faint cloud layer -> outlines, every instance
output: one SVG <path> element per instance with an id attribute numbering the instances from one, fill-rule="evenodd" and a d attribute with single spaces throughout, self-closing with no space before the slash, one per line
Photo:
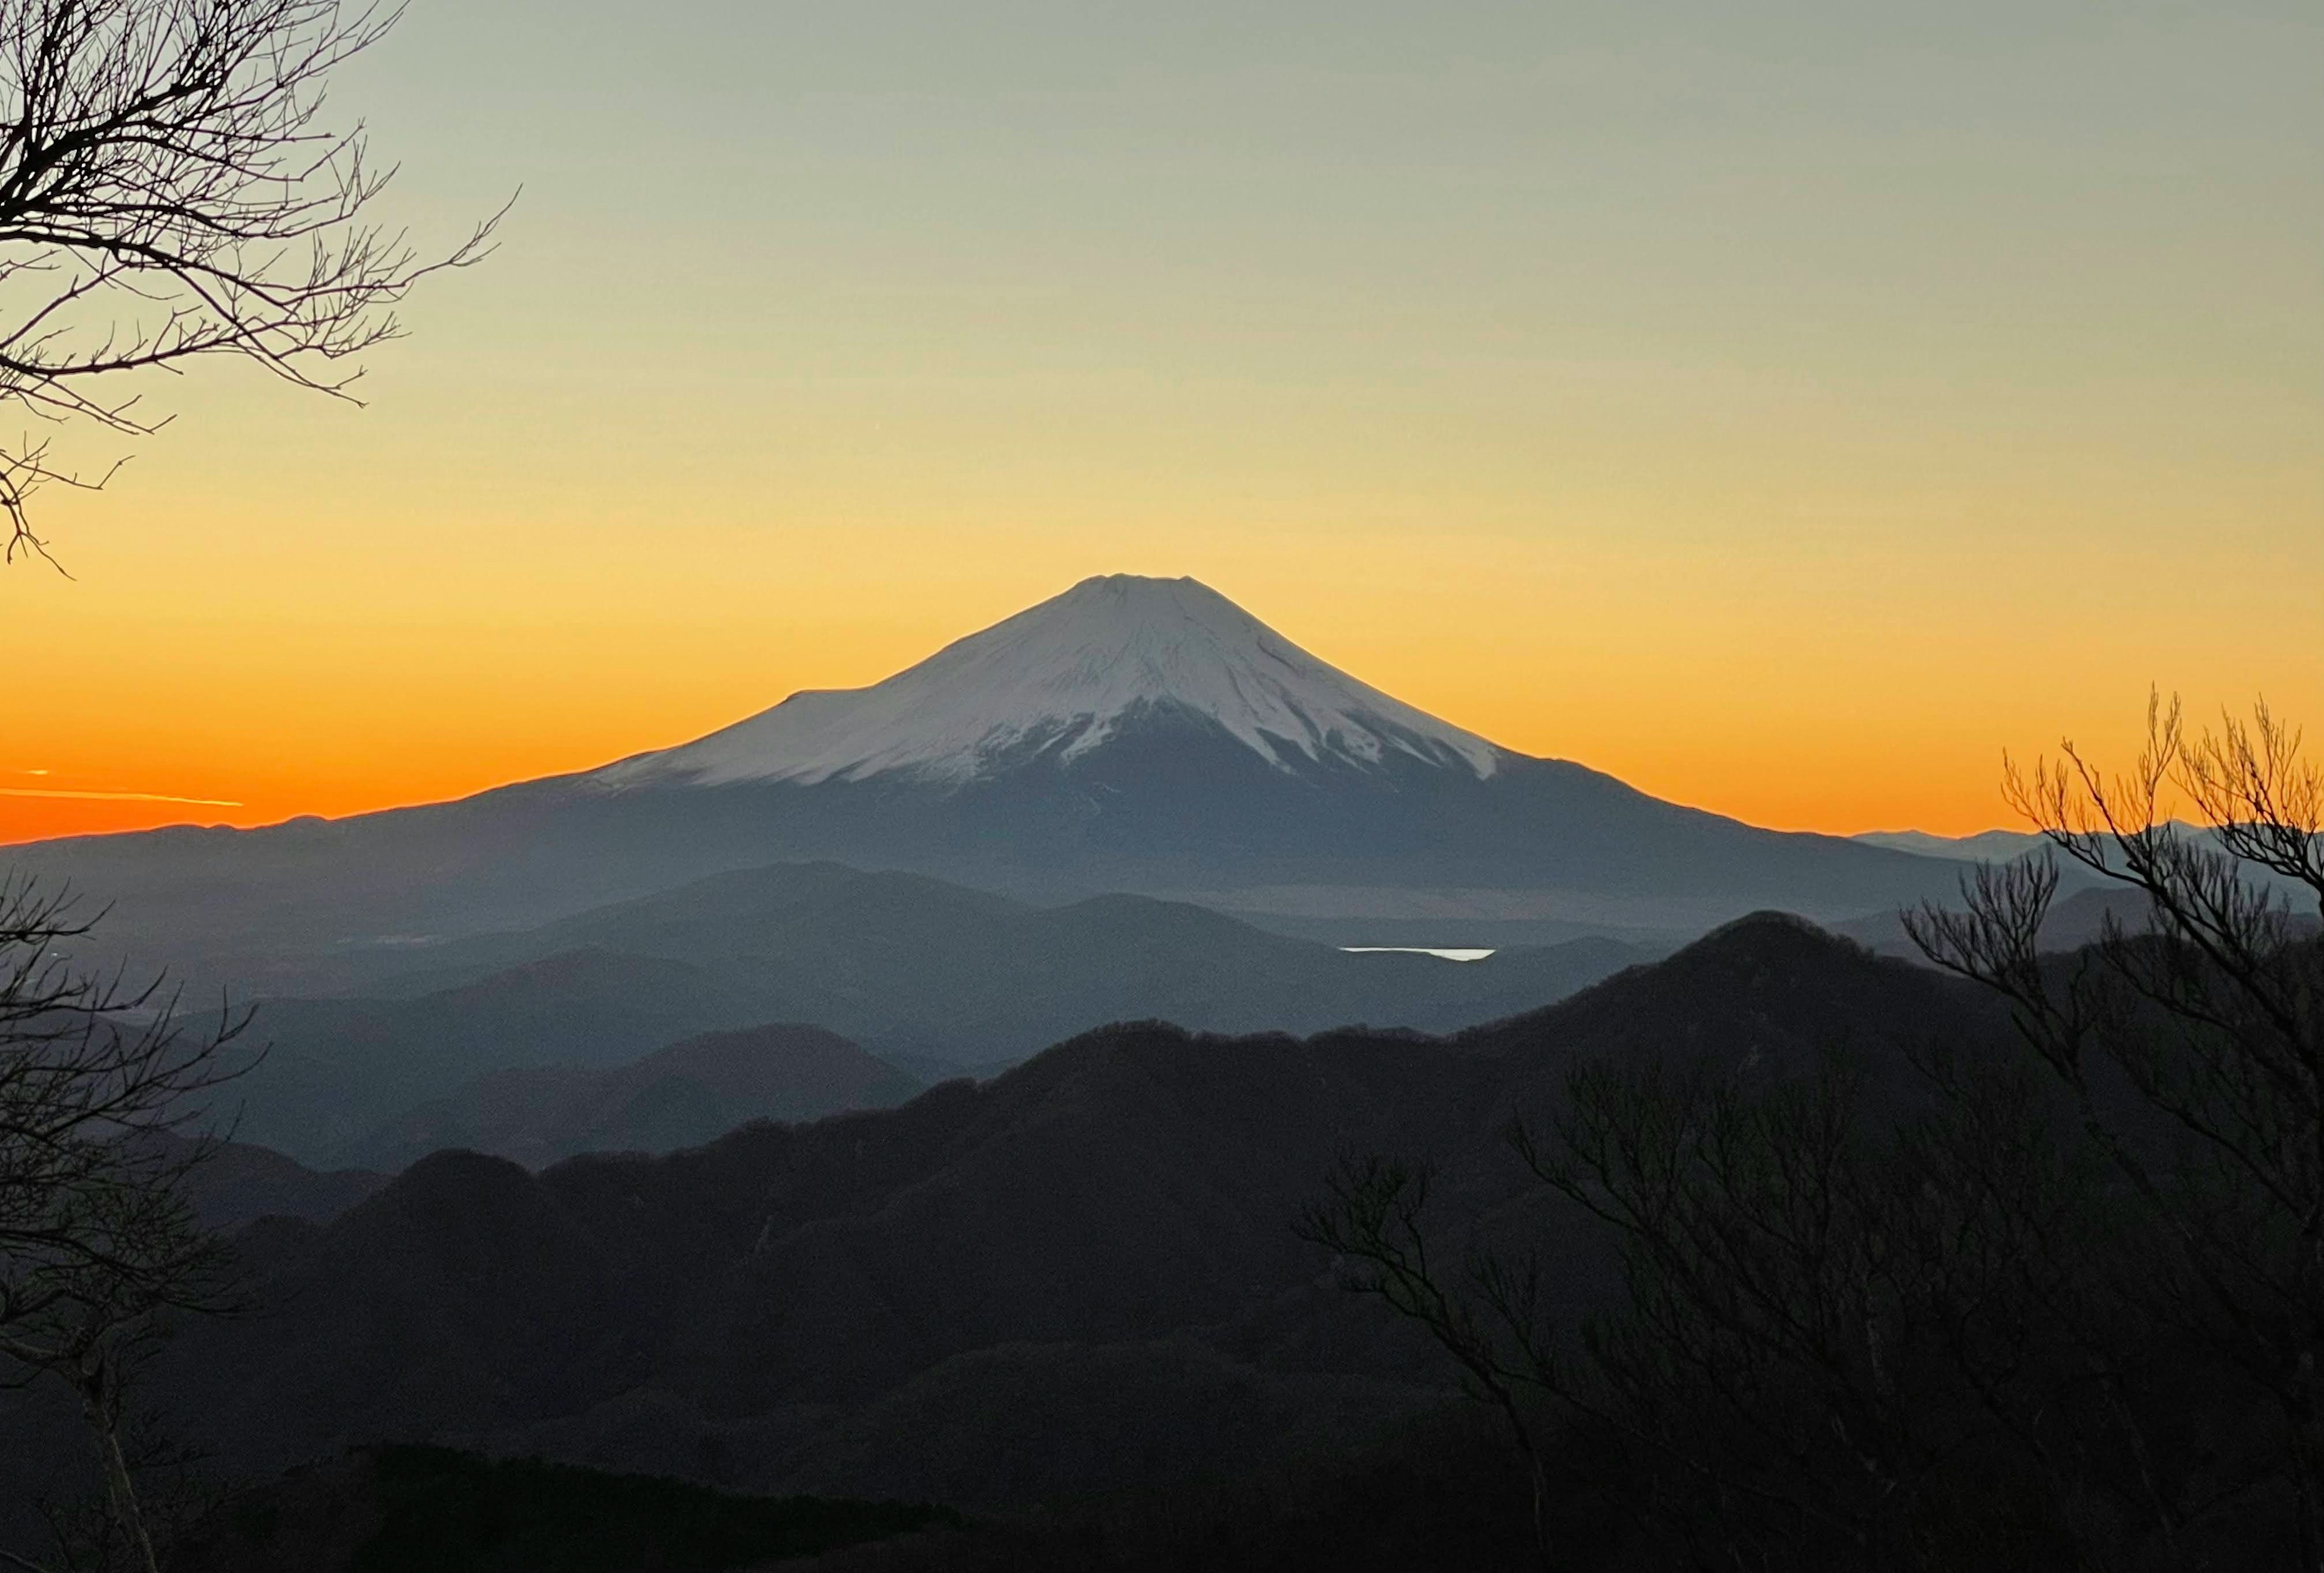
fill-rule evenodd
<path id="1" fill-rule="evenodd" d="M 24 798 L 146 802 L 235 808 L 244 806 L 238 800 L 207 799 L 135 791 L 69 790 L 60 788 L 16 788 L 0 787 L 0 796 Z M 42 774 L 45 772 L 25 772 L 26 774 Z"/>

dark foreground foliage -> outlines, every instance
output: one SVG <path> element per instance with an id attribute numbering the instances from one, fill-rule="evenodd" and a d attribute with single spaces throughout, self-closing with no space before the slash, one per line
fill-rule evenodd
<path id="1" fill-rule="evenodd" d="M 964 1521 L 947 1509 L 899 1504 L 734 1495 L 662 1477 L 611 1473 L 531 1459 L 494 1461 L 440 1447 L 397 1446 L 364 1449 L 333 1464 L 295 1472 L 281 1483 L 235 1498 L 180 1545 L 170 1564 L 171 1573 L 265 1573 L 275 1568 L 328 1573 L 641 1573 L 659 1569 L 715 1570 L 757 1566 L 931 1528 L 960 1528 Z"/>
<path id="2" fill-rule="evenodd" d="M 2127 778 L 2107 782 L 2073 757 L 2010 788 L 2050 840 L 2050 857 L 1976 871 L 1960 910 L 1924 909 L 1906 925 L 1930 960 L 2006 1001 L 2015 1033 L 2007 1044 L 1959 1043 L 1934 1031 L 1899 1063 L 1870 1064 L 1835 1043 L 1806 1069 L 1684 1050 L 1578 1064 L 1551 1119 L 1510 1122 L 1506 1139 L 1536 1187 L 1528 1213 L 1462 1224 L 1432 1201 L 1431 1166 L 1378 1156 L 1347 1161 L 1304 1230 L 1340 1256 L 1345 1282 L 1428 1330 L 1528 1463 L 1542 1567 L 1799 1569 L 2293 1568 L 2324 1567 L 2324 774 L 2270 717 L 2196 741 L 2157 706 L 2151 747 Z M 2151 917 L 2070 957 L 2041 949 L 2062 860 L 2132 888 Z M 1622 1293 L 1600 1312 L 1577 1314 L 1554 1242 L 1576 1225 L 1596 1231 L 1616 1261 Z M 1577 1547 L 1561 1517 L 1562 1483 L 1607 1469 L 1599 1495 L 1628 1542 L 1610 1561 Z M 2164 817 L 2173 788 L 2208 823 L 2200 836 Z"/>
<path id="3" fill-rule="evenodd" d="M 1370 1439 L 1238 1473 L 1148 1485 L 1038 1512 L 996 1516 L 963 1526 L 838 1550 L 803 1565 L 801 1573 L 1521 1573 L 1536 1566 L 1521 1471 L 1486 1417 L 1461 1404 L 1416 1418 Z M 1582 1516 L 1602 1525 L 1609 1522 L 1577 1494 L 1574 1544 L 1598 1557 L 1611 1549 L 1590 1538 Z"/>

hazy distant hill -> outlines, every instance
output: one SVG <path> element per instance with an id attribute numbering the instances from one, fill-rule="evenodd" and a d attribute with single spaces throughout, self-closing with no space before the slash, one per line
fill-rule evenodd
<path id="1" fill-rule="evenodd" d="M 1045 1045 L 1108 1022 L 1162 1018 L 1205 1030 L 1307 1032 L 1353 1022 L 1444 1031 L 1552 1002 L 1646 955 L 1612 940 L 1583 940 L 1456 963 L 1410 954 L 1351 955 L 1315 942 L 1267 933 L 1206 909 L 1121 895 L 1045 909 L 913 875 L 789 865 L 726 874 L 532 930 L 435 948 L 435 967 L 397 984 L 410 997 L 269 1001 L 262 1006 L 253 1037 L 269 1044 L 266 1058 L 237 1088 L 246 1137 L 313 1161 L 374 1161 L 407 1145 L 361 1146 L 381 1124 L 489 1072 L 555 1067 L 599 1071 L 701 1032 L 779 1021 L 814 1022 L 932 1078 L 1022 1058 Z M 540 1078 L 498 1084 L 554 1103 L 572 1084 Z"/>
<path id="2" fill-rule="evenodd" d="M 606 1070 L 560 1068 L 503 1070 L 470 1081 L 451 1096 L 405 1112 L 351 1146 L 348 1160 L 369 1168 L 396 1170 L 435 1151 L 458 1147 L 505 1157 L 534 1168 L 585 1152 L 668 1152 L 705 1143 L 752 1120 L 807 1120 L 837 1111 L 889 1107 L 921 1090 L 922 1083 L 836 1035 L 813 1026 L 771 1025 L 687 1038 L 630 1065 Z"/>
<path id="3" fill-rule="evenodd" d="M 1515 921 L 1687 937 L 1757 906 L 1848 918 L 1951 890 L 1952 864 L 1838 837 L 1771 832 L 1649 797 L 1580 763 L 1520 755 L 1404 704 L 1309 654 L 1204 586 L 1121 576 L 1090 580 L 863 690 L 803 693 L 706 738 L 579 775 L 519 784 L 450 803 L 250 831 L 185 828 L 12 847 L 4 861 L 116 902 L 106 939 L 133 956 L 278 995 L 358 987 L 402 967 L 415 945 L 539 923 L 702 876 L 783 859 L 908 870 L 1049 901 L 1122 890 L 1300 920 L 1363 917 L 1406 930 L 1414 918 Z"/>
<path id="4" fill-rule="evenodd" d="M 447 1094 L 483 1072 L 521 1067 L 559 1066 L 603 1069 L 637 1058 L 683 1036 L 765 1019 L 754 998 L 681 961 L 577 951 L 515 966 L 473 982 L 402 1000 L 274 1000 L 263 1003 L 245 1042 L 264 1055 L 225 1096 L 239 1115 L 242 1137 L 315 1162 L 335 1162 L 346 1147 L 399 1112 Z"/>
<path id="5" fill-rule="evenodd" d="M 1851 838 L 1860 843 L 1931 856 L 1962 861 L 2007 862 L 2039 850 L 2046 844 L 2039 833 L 1995 829 L 1962 837 L 1946 837 L 1916 830 L 1860 833 Z"/>
<path id="6" fill-rule="evenodd" d="M 2109 920 L 2126 931 L 2137 932 L 2147 923 L 2153 908 L 2144 891 L 2111 884 L 2090 884 L 2060 895 L 2053 902 L 2040 932 L 2041 946 L 2047 951 L 2068 951 L 2093 943 L 2101 937 Z M 1901 913 L 1882 913 L 1835 927 L 1837 930 L 1885 954 L 1917 959 L 1921 953 L 1908 935 Z"/>
<path id="7" fill-rule="evenodd" d="M 1120 894 L 1042 907 L 918 876 L 825 865 L 779 865 L 720 875 L 532 930 L 444 948 L 447 963 L 472 970 L 577 948 L 686 962 L 731 987 L 783 1005 L 782 1015 L 833 1027 L 876 1050 L 939 1055 L 966 1066 L 1017 1059 L 1076 1032 L 1111 1021 L 1160 1017 L 1198 1030 L 1303 1032 L 1357 1022 L 1444 1030 L 1548 1003 L 1651 953 L 1604 939 L 1505 950 L 1479 962 L 1451 963 L 1423 954 L 1349 954 L 1334 946 L 1270 933 L 1201 906 Z M 443 964 L 420 981 L 446 978 Z"/>

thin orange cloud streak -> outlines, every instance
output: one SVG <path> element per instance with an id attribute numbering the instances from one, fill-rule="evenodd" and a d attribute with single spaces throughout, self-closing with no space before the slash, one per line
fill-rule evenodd
<path id="1" fill-rule="evenodd" d="M 245 805 L 240 800 L 190 797 L 137 791 L 92 791 L 42 788 L 0 788 L 0 796 L 50 800 L 70 800 L 170 804 L 228 808 L 241 808 Z"/>

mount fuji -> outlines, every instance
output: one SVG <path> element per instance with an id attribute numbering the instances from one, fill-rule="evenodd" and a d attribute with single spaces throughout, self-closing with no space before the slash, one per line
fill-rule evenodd
<path id="1" fill-rule="evenodd" d="M 1113 576 L 1094 578 L 946 648 L 880 684 L 859 690 L 800 692 L 771 709 L 687 745 L 628 760 L 590 778 L 613 790 L 658 782 L 859 782 L 890 773 L 940 786 L 961 787 L 1043 763 L 1065 769 L 1148 728 L 1175 725 L 1225 734 L 1277 769 L 1293 773 L 1321 768 L 1377 769 L 1398 761 L 1491 776 L 1502 754 L 1491 744 L 1371 689 L 1294 644 L 1199 581 Z"/>
<path id="2" fill-rule="evenodd" d="M 1838 837 L 1774 832 L 1652 798 L 1582 764 L 1520 754 L 1407 705 L 1323 662 L 1194 579 L 1093 578 L 864 689 L 804 692 L 703 738 L 579 773 L 508 786 L 452 802 L 248 830 L 187 827 L 10 847 L 0 863 L 114 900 L 108 931 L 132 950 L 261 987 L 336 985 L 421 959 L 412 953 L 446 939 L 530 926 L 730 870 L 809 859 L 921 874 L 1039 901 L 1118 891 L 1193 900 L 1291 932 L 1347 943 L 1471 944 L 1591 932 L 1676 939 L 1764 906 L 1833 921 L 1955 890 L 1957 864 Z"/>

